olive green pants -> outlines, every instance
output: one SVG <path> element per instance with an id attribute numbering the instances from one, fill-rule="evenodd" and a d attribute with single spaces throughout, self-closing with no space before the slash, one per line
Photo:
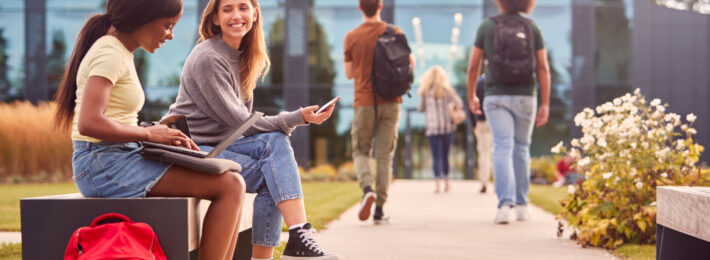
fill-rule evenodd
<path id="1" fill-rule="evenodd" d="M 400 112 L 400 104 L 395 102 L 378 105 L 376 130 L 375 128 L 375 115 L 374 106 L 358 107 L 354 108 L 354 114 L 351 132 L 353 152 L 352 152 L 354 163 L 355 171 L 358 176 L 360 187 L 373 186 L 373 179 L 377 197 L 376 202 L 376 206 L 383 206 L 386 200 L 389 184 L 392 177 L 392 166 L 393 158 L 397 143 L 398 133 L 398 124 Z M 374 150 L 375 150 L 374 157 L 376 161 L 376 175 L 374 179 L 369 163 L 371 156 L 373 141 L 375 145 Z"/>

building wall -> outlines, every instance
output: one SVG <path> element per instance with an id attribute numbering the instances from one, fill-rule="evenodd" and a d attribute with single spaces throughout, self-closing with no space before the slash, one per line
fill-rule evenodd
<path id="1" fill-rule="evenodd" d="M 678 113 L 684 116 L 689 113 L 695 113 L 698 117 L 694 127 L 698 130 L 697 141 L 707 149 L 710 148 L 710 84 L 710 28 L 710 16 L 687 11 L 680 11 L 658 6 L 649 1 L 634 1 L 635 8 L 633 38 L 633 51 L 632 80 L 634 87 L 639 87 L 648 99 L 658 98 L 669 104 L 668 111 Z M 710 157 L 704 155 L 702 160 L 706 160 Z"/>

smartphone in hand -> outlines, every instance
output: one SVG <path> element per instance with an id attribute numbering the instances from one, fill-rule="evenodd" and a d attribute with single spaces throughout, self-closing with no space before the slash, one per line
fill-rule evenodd
<path id="1" fill-rule="evenodd" d="M 331 100 L 327 103 L 320 107 L 315 113 L 316 114 L 320 113 L 326 110 L 330 107 L 335 105 L 335 104 L 340 98 L 340 96 L 338 96 Z"/>

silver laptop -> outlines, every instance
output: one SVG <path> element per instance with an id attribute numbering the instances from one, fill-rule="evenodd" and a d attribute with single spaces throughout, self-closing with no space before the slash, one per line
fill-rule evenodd
<path id="1" fill-rule="evenodd" d="M 142 142 L 144 146 L 148 147 L 152 147 L 159 148 L 179 153 L 193 156 L 201 158 L 214 158 L 220 154 L 230 145 L 237 139 L 243 135 L 257 120 L 263 117 L 263 113 L 259 112 L 253 112 L 245 122 L 238 128 L 227 138 L 223 140 L 211 151 L 209 153 L 204 151 L 197 151 L 189 149 L 183 146 L 173 146 L 157 143 L 145 141 Z"/>

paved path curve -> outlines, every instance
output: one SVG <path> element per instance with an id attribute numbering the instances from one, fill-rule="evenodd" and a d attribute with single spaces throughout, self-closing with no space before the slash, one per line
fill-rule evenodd
<path id="1" fill-rule="evenodd" d="M 392 219 L 389 225 L 374 226 L 371 219 L 366 222 L 359 221 L 356 216 L 357 206 L 350 208 L 337 220 L 328 225 L 327 229 L 318 234 L 317 239 L 320 245 L 327 251 L 339 254 L 342 259 L 350 260 L 435 259 L 580 259 L 612 259 L 615 257 L 600 249 L 584 249 L 567 239 L 557 237 L 555 233 L 557 222 L 552 215 L 535 206 L 531 207 L 532 220 L 524 222 L 515 221 L 507 225 L 494 225 L 493 221 L 496 211 L 497 198 L 493 193 L 479 194 L 480 183 L 473 181 L 454 181 L 450 193 L 435 194 L 432 180 L 398 180 L 391 185 L 389 202 L 385 206 L 385 213 L 391 215 Z"/>

